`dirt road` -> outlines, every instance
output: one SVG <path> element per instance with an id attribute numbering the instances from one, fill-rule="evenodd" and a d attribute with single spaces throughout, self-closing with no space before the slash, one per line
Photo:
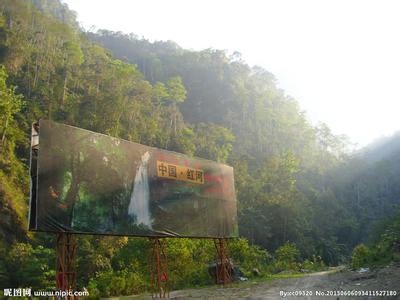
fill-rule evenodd
<path id="1" fill-rule="evenodd" d="M 298 300 L 309 299 L 333 299 L 338 300 L 355 299 L 359 300 L 364 299 L 400 299 L 400 264 L 393 264 L 387 267 L 362 273 L 349 270 L 342 267 L 336 268 L 325 272 L 313 273 L 297 278 L 292 278 L 276 279 L 258 282 L 256 281 L 245 282 L 225 288 L 214 287 L 174 291 L 170 293 L 170 299 L 246 299 L 250 300 L 257 299 L 294 299 Z M 361 292 L 374 291 L 395 291 L 396 296 L 390 296 L 364 295 L 348 297 L 342 295 L 341 293 L 347 291 L 357 291 Z M 133 300 L 151 299 L 151 296 L 140 296 L 122 297 L 119 299 L 135 299 Z M 296 297 L 296 291 L 300 294 Z"/>
<path id="2" fill-rule="evenodd" d="M 170 293 L 170 298 L 175 299 L 300 299 L 339 299 L 343 300 L 348 299 L 400 299 L 400 265 L 392 265 L 385 268 L 373 271 L 369 271 L 362 273 L 352 271 L 341 268 L 337 268 L 329 271 L 310 274 L 300 278 L 295 278 L 277 279 L 260 283 L 246 283 L 242 286 L 226 288 L 210 288 L 175 291 Z M 346 297 L 340 294 L 345 291 L 395 291 L 397 296 L 384 296 L 370 295 Z M 296 291 L 300 293 L 299 297 L 295 295 Z"/>

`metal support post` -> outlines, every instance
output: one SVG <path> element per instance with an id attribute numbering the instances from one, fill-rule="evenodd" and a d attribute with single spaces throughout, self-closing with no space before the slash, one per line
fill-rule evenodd
<path id="1" fill-rule="evenodd" d="M 77 246 L 75 237 L 73 234 L 65 233 L 57 233 L 56 254 L 56 286 L 58 290 L 67 291 L 71 290 L 73 292 L 76 288 L 76 254 Z"/>
<path id="2" fill-rule="evenodd" d="M 151 245 L 150 254 L 150 263 L 149 261 L 150 268 L 152 296 L 154 298 L 169 298 L 169 290 L 170 288 L 168 276 L 168 262 L 166 252 L 166 239 L 150 238 Z"/>
<path id="3" fill-rule="evenodd" d="M 217 284 L 221 284 L 224 286 L 232 282 L 232 265 L 231 261 L 229 257 L 229 253 L 228 249 L 227 240 L 223 238 L 217 238 L 219 239 L 214 239 L 214 244 L 217 252 L 216 271 L 216 282 Z"/>

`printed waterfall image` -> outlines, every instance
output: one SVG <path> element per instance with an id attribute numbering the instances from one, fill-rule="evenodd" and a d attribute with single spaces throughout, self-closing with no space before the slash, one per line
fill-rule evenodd
<path id="1" fill-rule="evenodd" d="M 31 162 L 31 176 L 32 184 L 30 210 L 30 229 L 40 231 L 142 236 L 209 237 L 234 237 L 238 235 L 236 200 L 233 177 L 233 169 L 226 165 L 173 152 L 150 147 L 78 128 L 44 120 L 35 126 L 35 132 L 39 131 L 38 150 L 32 153 Z"/>
<path id="2" fill-rule="evenodd" d="M 145 152 L 141 159 L 141 163 L 136 173 L 131 199 L 128 210 L 128 214 L 136 217 L 136 224 L 142 224 L 147 226 L 151 229 L 151 219 L 149 207 L 149 194 L 148 171 L 148 162 L 150 157 L 149 152 Z"/>

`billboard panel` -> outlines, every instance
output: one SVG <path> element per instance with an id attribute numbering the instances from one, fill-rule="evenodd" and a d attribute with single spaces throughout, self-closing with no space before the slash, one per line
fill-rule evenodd
<path id="1" fill-rule="evenodd" d="M 235 191 L 232 167 L 207 160 L 189 157 L 182 154 L 150 147 L 74 127 L 41 119 L 39 126 L 33 126 L 31 169 L 32 187 L 31 194 L 29 230 L 116 235 L 190 237 L 236 237 L 238 233 Z"/>

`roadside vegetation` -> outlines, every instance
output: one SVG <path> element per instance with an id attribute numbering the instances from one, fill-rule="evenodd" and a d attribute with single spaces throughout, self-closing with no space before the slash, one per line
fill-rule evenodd
<path id="1" fill-rule="evenodd" d="M 351 268 L 356 269 L 370 267 L 375 268 L 385 266 L 392 262 L 399 263 L 400 259 L 400 213 L 391 218 L 389 218 L 377 224 L 371 236 L 368 244 L 360 244 L 355 247 L 352 253 L 351 262 Z"/>

